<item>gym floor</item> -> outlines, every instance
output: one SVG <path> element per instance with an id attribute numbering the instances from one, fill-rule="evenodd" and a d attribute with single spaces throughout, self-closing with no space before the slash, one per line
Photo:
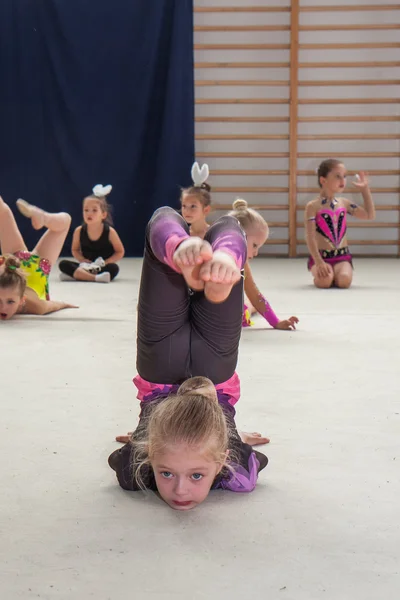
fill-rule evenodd
<path id="1" fill-rule="evenodd" d="M 314 290 L 304 260 L 257 259 L 251 264 L 257 283 L 281 318 L 297 315 L 301 320 L 296 332 L 274 331 L 258 316 L 253 327 L 243 331 L 238 369 L 242 384 L 242 397 L 238 405 L 237 424 L 242 429 L 261 432 L 271 437 L 271 443 L 263 448 L 271 463 L 260 475 L 256 491 L 247 495 L 213 491 L 203 505 L 190 512 L 174 512 L 153 494 L 123 492 L 107 463 L 107 456 L 118 446 L 113 437 L 135 426 L 139 408 L 131 378 L 135 375 L 135 321 L 141 259 L 123 259 L 120 277 L 113 284 L 62 283 L 52 274 L 52 297 L 78 303 L 81 308 L 43 317 L 22 316 L 1 325 L 1 341 L 0 564 L 2 596 L 5 600 L 30 599 L 105 600 L 130 597 L 136 600 L 268 599 L 299 600 L 397 600 L 399 587 L 400 407 L 399 341 L 400 337 L 400 281 L 398 260 L 355 260 L 354 286 L 349 290 Z"/>

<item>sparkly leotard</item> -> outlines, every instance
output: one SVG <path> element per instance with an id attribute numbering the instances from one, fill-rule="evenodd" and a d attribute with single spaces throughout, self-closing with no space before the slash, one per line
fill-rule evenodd
<path id="1" fill-rule="evenodd" d="M 341 243 L 346 233 L 347 227 L 347 222 L 346 215 L 347 211 L 345 207 L 336 207 L 337 200 L 336 202 L 335 199 L 330 203 L 329 208 L 321 208 L 317 213 L 315 219 L 317 233 L 319 233 L 336 249 L 340 248 Z M 323 204 L 327 203 L 327 199 L 323 199 L 321 203 Z"/>
<path id="2" fill-rule="evenodd" d="M 338 202 L 335 198 L 331 200 L 328 207 L 328 200 L 324 197 L 321 202 L 322 207 L 311 220 L 315 221 L 316 227 L 316 231 L 326 239 L 333 250 L 319 250 L 321 256 L 326 263 L 333 264 L 344 261 L 352 263 L 352 257 L 350 252 L 348 246 L 341 246 L 342 242 L 345 237 L 347 229 L 347 209 L 343 206 L 337 206 Z M 308 261 L 308 269 L 311 269 L 314 264 L 314 260 L 311 256 Z M 351 210 L 357 208 L 356 204 L 351 204 Z"/>

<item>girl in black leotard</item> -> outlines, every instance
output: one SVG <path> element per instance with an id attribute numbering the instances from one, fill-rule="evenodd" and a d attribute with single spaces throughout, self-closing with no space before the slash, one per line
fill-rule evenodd
<path id="1" fill-rule="evenodd" d="M 83 202 L 83 212 L 84 224 L 75 229 L 72 242 L 72 254 L 77 261 L 63 260 L 59 264 L 61 280 L 74 280 L 108 283 L 116 277 L 119 271 L 117 263 L 124 255 L 125 251 L 122 243 L 116 231 L 111 225 L 110 209 L 106 197 L 111 191 L 111 186 L 96 185 L 93 189 L 93 194 L 85 198 Z"/>

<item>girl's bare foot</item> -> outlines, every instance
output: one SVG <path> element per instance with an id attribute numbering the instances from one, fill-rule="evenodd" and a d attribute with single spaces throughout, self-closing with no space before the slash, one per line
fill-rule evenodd
<path id="1" fill-rule="evenodd" d="M 263 437 L 260 433 L 256 432 L 251 432 L 253 433 L 238 431 L 239 435 L 242 441 L 243 442 L 252 446 L 267 444 L 270 442 L 270 439 L 266 437 Z"/>
<path id="2" fill-rule="evenodd" d="M 23 199 L 19 199 L 15 202 L 19 210 L 23 215 L 31 220 L 33 228 L 38 230 L 44 227 L 45 215 L 44 211 L 30 204 Z"/>
<path id="3" fill-rule="evenodd" d="M 174 254 L 173 259 L 175 264 L 181 272 L 187 283 L 190 288 L 196 291 L 200 291 L 204 289 L 204 283 L 199 275 L 201 266 L 206 262 L 211 260 L 213 256 L 213 252 L 210 244 L 200 238 L 192 237 L 185 240 L 179 245 Z"/>
<path id="4" fill-rule="evenodd" d="M 133 432 L 129 432 L 125 435 L 120 435 L 115 438 L 117 442 L 124 443 L 129 443 L 130 440 Z"/>
<path id="5" fill-rule="evenodd" d="M 240 280 L 241 276 L 240 270 L 237 265 L 233 257 L 229 254 L 220 250 L 214 252 L 211 260 L 204 262 L 200 269 L 200 277 L 204 284 L 204 292 L 206 297 L 210 302 L 217 303 L 223 303 L 228 297 L 234 284 Z"/>
<path id="6" fill-rule="evenodd" d="M 31 219 L 32 227 L 37 230 L 46 227 L 53 231 L 62 231 L 67 227 L 69 227 L 71 221 L 71 217 L 66 213 L 49 213 L 33 205 L 22 199 L 17 199 L 16 204 L 20 212 L 27 218 Z"/>

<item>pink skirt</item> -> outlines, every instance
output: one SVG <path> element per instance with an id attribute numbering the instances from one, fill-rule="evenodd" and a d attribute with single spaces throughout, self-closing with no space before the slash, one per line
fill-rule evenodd
<path id="1" fill-rule="evenodd" d="M 319 251 L 322 258 L 328 264 L 334 265 L 341 262 L 349 262 L 353 268 L 352 257 L 348 246 L 342 248 L 330 251 L 322 250 Z M 308 270 L 311 270 L 315 263 L 314 259 L 310 256 L 307 263 Z"/>

